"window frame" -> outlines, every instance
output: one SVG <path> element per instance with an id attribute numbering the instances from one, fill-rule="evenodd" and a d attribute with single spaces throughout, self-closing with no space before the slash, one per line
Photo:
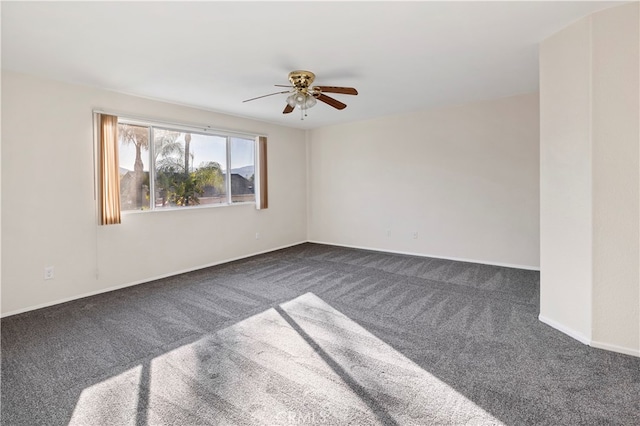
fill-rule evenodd
<path id="1" fill-rule="evenodd" d="M 261 135 L 245 132 L 210 128 L 210 126 L 200 126 L 156 120 L 138 118 L 125 114 L 115 114 L 118 118 L 118 125 L 122 124 L 146 127 L 148 128 L 149 147 L 148 151 L 149 173 L 149 209 L 120 210 L 122 215 L 168 211 L 177 211 L 210 208 L 226 207 L 240 205 L 253 205 L 260 210 L 260 164 L 258 139 Z M 156 172 L 154 129 L 158 129 L 225 138 L 225 149 L 226 157 L 225 178 L 226 202 L 213 204 L 180 206 L 172 206 L 156 208 L 155 182 Z M 254 180 L 253 187 L 254 201 L 247 201 L 233 202 L 231 190 L 231 138 L 245 139 L 253 141 Z"/>

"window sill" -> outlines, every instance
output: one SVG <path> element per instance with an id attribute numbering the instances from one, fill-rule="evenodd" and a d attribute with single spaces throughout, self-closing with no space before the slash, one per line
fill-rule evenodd
<path id="1" fill-rule="evenodd" d="M 155 209 L 137 210 L 126 210 L 121 212 L 122 216 L 142 214 L 164 212 L 187 211 L 191 211 L 205 209 L 210 209 L 226 207 L 243 206 L 252 206 L 256 207 L 256 201 L 249 202 L 225 203 L 216 204 L 185 207 L 167 207 Z"/>

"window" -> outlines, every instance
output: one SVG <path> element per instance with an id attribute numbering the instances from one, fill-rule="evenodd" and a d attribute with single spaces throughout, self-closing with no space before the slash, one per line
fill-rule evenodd
<path id="1" fill-rule="evenodd" d="M 255 178 L 255 168 L 252 161 L 255 157 L 255 141 L 234 137 L 230 139 L 231 186 L 231 194 L 232 202 L 240 202 L 255 201 L 255 192 L 254 188 Z"/>
<path id="2" fill-rule="evenodd" d="M 118 123 L 119 166 L 120 188 L 120 202 L 122 211 L 132 210 L 149 209 L 149 133 L 150 129 L 148 127 Z"/>
<path id="3" fill-rule="evenodd" d="M 256 138 L 195 131 L 162 126 L 148 125 L 121 117 L 118 121 L 120 203 L 122 211 L 176 208 L 249 202 L 256 202 Z"/>

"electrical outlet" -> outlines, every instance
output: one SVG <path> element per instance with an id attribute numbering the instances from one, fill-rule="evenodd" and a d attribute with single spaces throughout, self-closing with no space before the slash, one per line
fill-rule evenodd
<path id="1" fill-rule="evenodd" d="M 391 237 L 391 230 L 388 229 L 386 232 L 386 236 L 389 237 Z"/>
<path id="2" fill-rule="evenodd" d="M 49 266 L 44 268 L 44 279 L 46 280 L 50 280 L 54 279 L 54 268 L 53 266 Z"/>
<path id="3" fill-rule="evenodd" d="M 260 239 L 260 233 L 256 233 L 255 235 L 255 239 L 258 240 Z"/>
<path id="4" fill-rule="evenodd" d="M 416 231 L 414 233 L 413 231 L 412 237 L 413 235 L 413 239 L 418 239 L 418 232 Z"/>

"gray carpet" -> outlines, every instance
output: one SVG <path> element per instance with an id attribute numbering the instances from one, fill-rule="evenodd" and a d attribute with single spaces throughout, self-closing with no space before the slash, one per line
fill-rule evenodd
<path id="1" fill-rule="evenodd" d="M 309 244 L 304 245 L 3 319 L 2 346 L 1 420 L 3 425 L 291 425 L 295 424 L 360 425 L 571 425 L 640 425 L 640 359 L 584 346 L 538 321 L 539 273 L 530 271 Z"/>

